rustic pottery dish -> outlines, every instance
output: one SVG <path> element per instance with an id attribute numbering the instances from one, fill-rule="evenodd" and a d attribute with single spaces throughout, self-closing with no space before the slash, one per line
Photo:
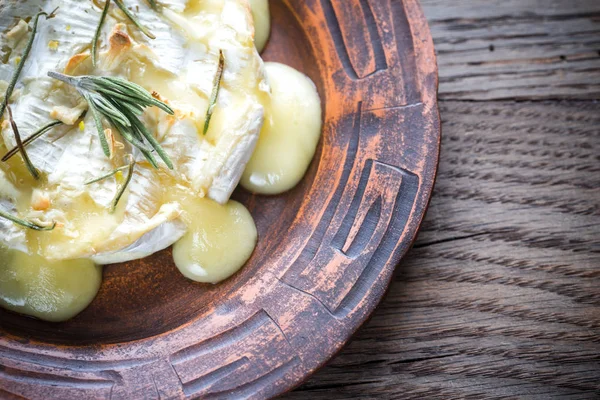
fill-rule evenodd
<path id="1" fill-rule="evenodd" d="M 412 245 L 431 195 L 439 154 L 440 126 L 436 100 L 437 70 L 431 36 L 417 0 L 272 0 L 273 33 L 263 58 L 283 62 L 309 75 L 317 85 L 324 105 L 324 134 L 315 160 L 301 185 L 284 195 L 258 198 L 239 189 L 233 197 L 247 206 L 255 218 L 260 238 L 257 248 L 244 270 L 220 285 L 196 285 L 175 272 L 169 249 L 148 259 L 106 267 L 104 284 L 95 302 L 79 316 L 65 323 L 50 324 L 0 310 L 0 398 L 109 398 L 113 399 L 204 398 L 268 398 L 294 388 L 337 353 L 372 312 L 384 294 L 398 262 Z"/>

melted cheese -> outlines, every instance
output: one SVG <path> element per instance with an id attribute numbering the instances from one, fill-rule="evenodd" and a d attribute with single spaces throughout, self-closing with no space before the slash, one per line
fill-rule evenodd
<path id="1" fill-rule="evenodd" d="M 256 47 L 259 52 L 263 51 L 268 41 L 270 35 L 271 27 L 270 13 L 268 0 L 249 0 L 250 5 L 252 10 L 252 14 L 254 22 L 255 32 L 255 43 Z"/>
<path id="2" fill-rule="evenodd" d="M 257 147 L 243 175 L 241 182 L 244 188 L 256 193 L 272 195 L 282 193 L 295 187 L 303 177 L 313 157 L 320 137 L 322 124 L 322 115 L 320 99 L 314 84 L 308 77 L 292 68 L 278 63 L 266 63 L 266 69 L 272 90 L 271 100 L 266 112 L 266 120 L 261 132 Z"/>
<path id="3" fill-rule="evenodd" d="M 75 316 L 87 307 L 95 297 L 100 287 L 102 276 L 102 268 L 87 260 L 77 260 L 65 262 L 50 262 L 38 256 L 32 256 L 21 252 L 0 247 L 0 306 L 12 311 L 30 315 L 46 321 L 57 322 L 67 320 Z"/>
<path id="4" fill-rule="evenodd" d="M 207 197 L 225 205 L 234 190 L 255 147 L 263 121 L 263 103 L 269 92 L 262 61 L 253 44 L 253 24 L 249 7 L 244 0 L 170 0 L 163 3 L 162 16 L 153 11 L 145 0 L 128 0 L 136 15 L 157 37 L 154 41 L 146 38 L 113 4 L 103 29 L 99 49 L 99 68 L 94 70 L 87 50 L 101 9 L 91 1 L 69 0 L 30 0 L 24 4 L 16 0 L 7 0 L 11 6 L 0 7 L 0 31 L 6 32 L 0 40 L 15 45 L 10 57 L 21 53 L 27 38 L 22 20 L 30 17 L 40 8 L 49 11 L 60 5 L 56 19 L 41 19 L 33 49 L 20 80 L 17 97 L 11 102 L 15 117 L 23 137 L 55 117 L 72 124 L 82 111 L 81 98 L 72 88 L 46 77 L 48 70 L 64 71 L 68 74 L 104 74 L 122 76 L 156 92 L 176 110 L 173 117 L 155 108 L 148 109 L 142 118 L 175 164 L 170 183 L 187 187 L 199 197 Z M 86 181 L 123 165 L 132 148 L 114 131 L 113 158 L 104 157 L 91 113 L 87 113 L 82 124 L 54 129 L 28 147 L 28 153 L 34 164 L 44 175 L 43 181 L 18 185 L 19 198 L 2 198 L 1 207 L 26 219 L 47 223 L 58 222 L 59 226 L 52 232 L 28 232 L 14 225 L 0 233 L 0 243 L 53 260 L 87 258 L 103 263 L 123 262 L 147 256 L 172 244 L 185 233 L 186 227 L 179 219 L 183 206 L 176 200 L 166 202 L 162 199 L 159 174 L 138 153 L 134 176 L 114 215 L 108 211 L 121 183 L 112 178 L 92 185 L 85 185 Z M 217 68 L 219 51 L 223 51 L 226 61 L 218 99 L 208 135 L 201 134 Z M 13 185 L 28 175 L 20 156 L 15 156 L 8 167 L 0 165 Z M 1 126 L 5 150 L 15 146 L 11 128 L 5 124 Z M 0 65 L 0 77 L 8 77 L 14 72 L 15 62 Z M 31 188 L 44 195 L 32 201 Z M 57 41 L 60 45 L 55 49 L 48 48 L 48 41 Z M 75 21 L 69 30 L 63 28 L 68 21 Z"/>
<path id="5" fill-rule="evenodd" d="M 211 283 L 217 283 L 226 279 L 235 273 L 244 265 L 251 255 L 257 242 L 257 231 L 252 217 L 246 208 L 238 202 L 230 201 L 224 206 L 207 199 L 197 199 L 191 203 L 185 218 L 188 225 L 188 230 L 184 237 L 173 246 L 173 255 L 176 265 L 183 275 L 196 282 Z"/>

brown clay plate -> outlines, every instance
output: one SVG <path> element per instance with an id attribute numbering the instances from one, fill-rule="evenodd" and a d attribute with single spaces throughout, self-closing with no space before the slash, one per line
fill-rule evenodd
<path id="1" fill-rule="evenodd" d="M 333 356 L 370 315 L 386 291 L 395 268 L 413 242 L 431 196 L 439 154 L 440 126 L 436 100 L 437 70 L 431 36 L 417 0 L 272 0 L 273 33 L 264 58 L 285 63 L 306 73 L 317 83 L 324 105 L 324 134 L 315 159 L 304 181 L 291 192 L 275 197 L 258 197 L 239 190 L 234 196 L 249 207 L 256 221 L 260 237 L 256 252 L 243 270 L 227 282 L 215 286 L 192 284 L 176 271 L 169 250 L 142 261 L 106 267 L 104 285 L 96 301 L 82 314 L 68 323 L 50 324 L 0 311 L 0 398 L 22 397 L 40 399 L 102 398 L 119 399 L 226 398 L 264 398 L 274 396 L 298 385 Z"/>

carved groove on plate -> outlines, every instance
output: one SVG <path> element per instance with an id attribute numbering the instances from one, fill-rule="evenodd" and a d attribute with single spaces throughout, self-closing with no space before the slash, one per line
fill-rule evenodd
<path id="1" fill-rule="evenodd" d="M 390 257 L 400 239 L 403 229 L 407 223 L 415 203 L 420 182 L 418 176 L 408 170 L 379 161 L 367 159 L 362 170 L 356 192 L 352 196 L 350 203 L 339 228 L 329 227 L 313 258 L 304 264 L 301 271 L 284 275 L 280 281 L 317 300 L 337 319 L 343 319 L 351 312 L 356 309 L 379 278 L 388 264 L 381 261 Z M 333 290 L 328 284 L 332 279 L 341 282 Z M 322 269 L 321 265 L 336 265 L 336 270 Z M 335 212 L 344 212 L 342 207 Z"/>
<path id="2" fill-rule="evenodd" d="M 249 361 L 248 357 L 242 357 L 242 358 L 224 366 L 208 374 L 181 385 L 186 396 L 190 397 L 196 394 L 207 390 L 215 383 L 226 378 Z"/>
<path id="3" fill-rule="evenodd" d="M 265 310 L 260 310 L 239 325 L 200 343 L 181 350 L 171 357 L 170 362 L 180 382 L 185 395 L 192 397 L 196 396 L 205 397 L 213 394 L 213 387 L 225 388 L 230 385 L 226 392 L 234 391 L 251 383 L 263 376 L 267 377 L 272 369 L 276 369 L 296 358 L 294 350 L 280 326 Z M 274 347 L 278 348 L 277 356 L 267 362 L 259 360 L 262 355 L 260 347 L 269 342 Z M 211 366 L 221 366 L 211 370 Z"/>
<path id="4" fill-rule="evenodd" d="M 366 24 L 369 34 L 375 57 L 375 70 L 363 78 L 367 77 L 381 71 L 388 69 L 388 66 L 384 49 L 382 43 L 382 39 L 379 33 L 378 25 L 369 0 L 359 0 L 362 9 L 365 17 Z"/>
<path id="5" fill-rule="evenodd" d="M 404 82 L 405 99 L 407 104 L 413 104 L 422 102 L 420 85 L 417 79 L 419 75 L 414 54 L 415 54 L 414 39 L 410 24 L 408 20 L 405 8 L 404 1 L 395 1 L 390 1 L 392 12 L 392 17 L 394 22 L 393 26 L 396 39 L 397 53 L 402 71 L 402 75 Z"/>
<path id="6" fill-rule="evenodd" d="M 181 350 L 171 356 L 171 362 L 174 367 L 190 360 L 195 359 L 207 354 L 215 352 L 234 345 L 245 338 L 250 335 L 262 326 L 272 320 L 265 312 L 261 310 L 245 321 L 231 329 L 204 341 Z"/>
<path id="7" fill-rule="evenodd" d="M 338 56 L 348 77 L 355 81 L 365 79 L 375 74 L 388 68 L 385 52 L 382 45 L 381 37 L 378 30 L 378 26 L 372 9 L 368 0 L 358 0 L 363 13 L 364 21 L 369 36 L 370 44 L 374 56 L 375 62 L 374 70 L 362 72 L 358 72 L 351 59 L 350 52 L 342 31 L 339 19 L 333 5 L 332 0 L 321 0 L 321 4 L 326 18 L 328 27 L 335 45 Z"/>
<path id="8" fill-rule="evenodd" d="M 47 367 L 66 369 L 73 371 L 89 372 L 128 369 L 146 365 L 156 361 L 156 358 L 143 359 L 121 360 L 110 361 L 110 360 L 95 361 L 91 360 L 78 360 L 60 357 L 56 357 L 17 350 L 4 346 L 0 346 L 0 357 L 5 357 L 17 361 L 22 361 Z"/>
<path id="9" fill-rule="evenodd" d="M 301 273 L 306 266 L 308 262 L 315 259 L 319 246 L 311 245 L 313 243 L 318 244 L 322 242 L 328 227 L 333 220 L 339 203 L 342 197 L 349 180 L 358 152 L 362 119 L 362 113 L 363 105 L 361 101 L 357 105 L 357 109 L 353 115 L 349 115 L 345 117 L 344 125 L 348 119 L 352 120 L 351 133 L 345 154 L 345 158 L 341 177 L 336 187 L 335 192 L 326 209 L 316 229 L 309 240 L 309 244 L 302 250 L 302 254 L 294 261 L 284 275 L 285 279 Z"/>
<path id="10" fill-rule="evenodd" d="M 268 373 L 253 381 L 245 384 L 233 390 L 229 391 L 211 393 L 211 395 L 206 397 L 208 399 L 245 399 L 257 394 L 259 391 L 270 388 L 274 384 L 282 380 L 297 366 L 301 365 L 301 361 L 299 357 L 294 357 L 289 361 L 274 369 Z"/>
<path id="11" fill-rule="evenodd" d="M 359 190 L 356 194 L 350 206 L 350 208 L 331 244 L 333 248 L 351 258 L 355 258 L 360 255 L 371 239 L 378 225 L 381 214 L 382 200 L 380 196 L 371 204 L 369 210 L 366 214 L 364 220 L 359 222 L 358 229 L 354 235 L 351 234 L 351 229 L 355 226 L 357 215 L 362 204 L 369 178 L 371 174 L 373 161 L 368 159 L 359 182 Z"/>
<path id="12" fill-rule="evenodd" d="M 107 380 L 85 379 L 81 379 L 43 373 L 34 372 L 0 366 L 0 379 L 7 381 L 12 381 L 18 384 L 26 384 L 59 387 L 88 390 L 99 390 L 106 389 L 110 390 L 114 386 L 115 382 Z"/>
<path id="13" fill-rule="evenodd" d="M 395 247 L 400 237 L 401 230 L 396 229 L 397 232 L 392 231 L 393 227 L 404 227 L 407 223 L 416 199 L 419 187 L 419 177 L 410 171 L 378 161 L 373 161 L 373 164 L 379 167 L 386 168 L 402 175 L 402 181 L 393 208 L 393 213 L 389 224 L 381 242 L 358 279 L 333 313 L 336 317 L 340 318 L 346 315 L 357 307 L 361 300 L 366 296 L 366 292 L 372 287 L 382 272 L 382 268 L 387 264 L 379 261 L 378 256 L 383 256 L 388 257 L 391 252 Z"/>

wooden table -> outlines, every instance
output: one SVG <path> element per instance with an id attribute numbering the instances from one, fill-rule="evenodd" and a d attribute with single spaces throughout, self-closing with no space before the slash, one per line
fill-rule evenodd
<path id="1" fill-rule="evenodd" d="M 436 43 L 440 76 L 440 103 L 443 126 L 442 156 L 435 194 L 417 243 L 399 268 L 399 274 L 375 316 L 336 359 L 286 399 L 444 399 L 455 398 L 484 399 L 600 399 L 600 101 L 600 0 L 421 0 Z"/>

